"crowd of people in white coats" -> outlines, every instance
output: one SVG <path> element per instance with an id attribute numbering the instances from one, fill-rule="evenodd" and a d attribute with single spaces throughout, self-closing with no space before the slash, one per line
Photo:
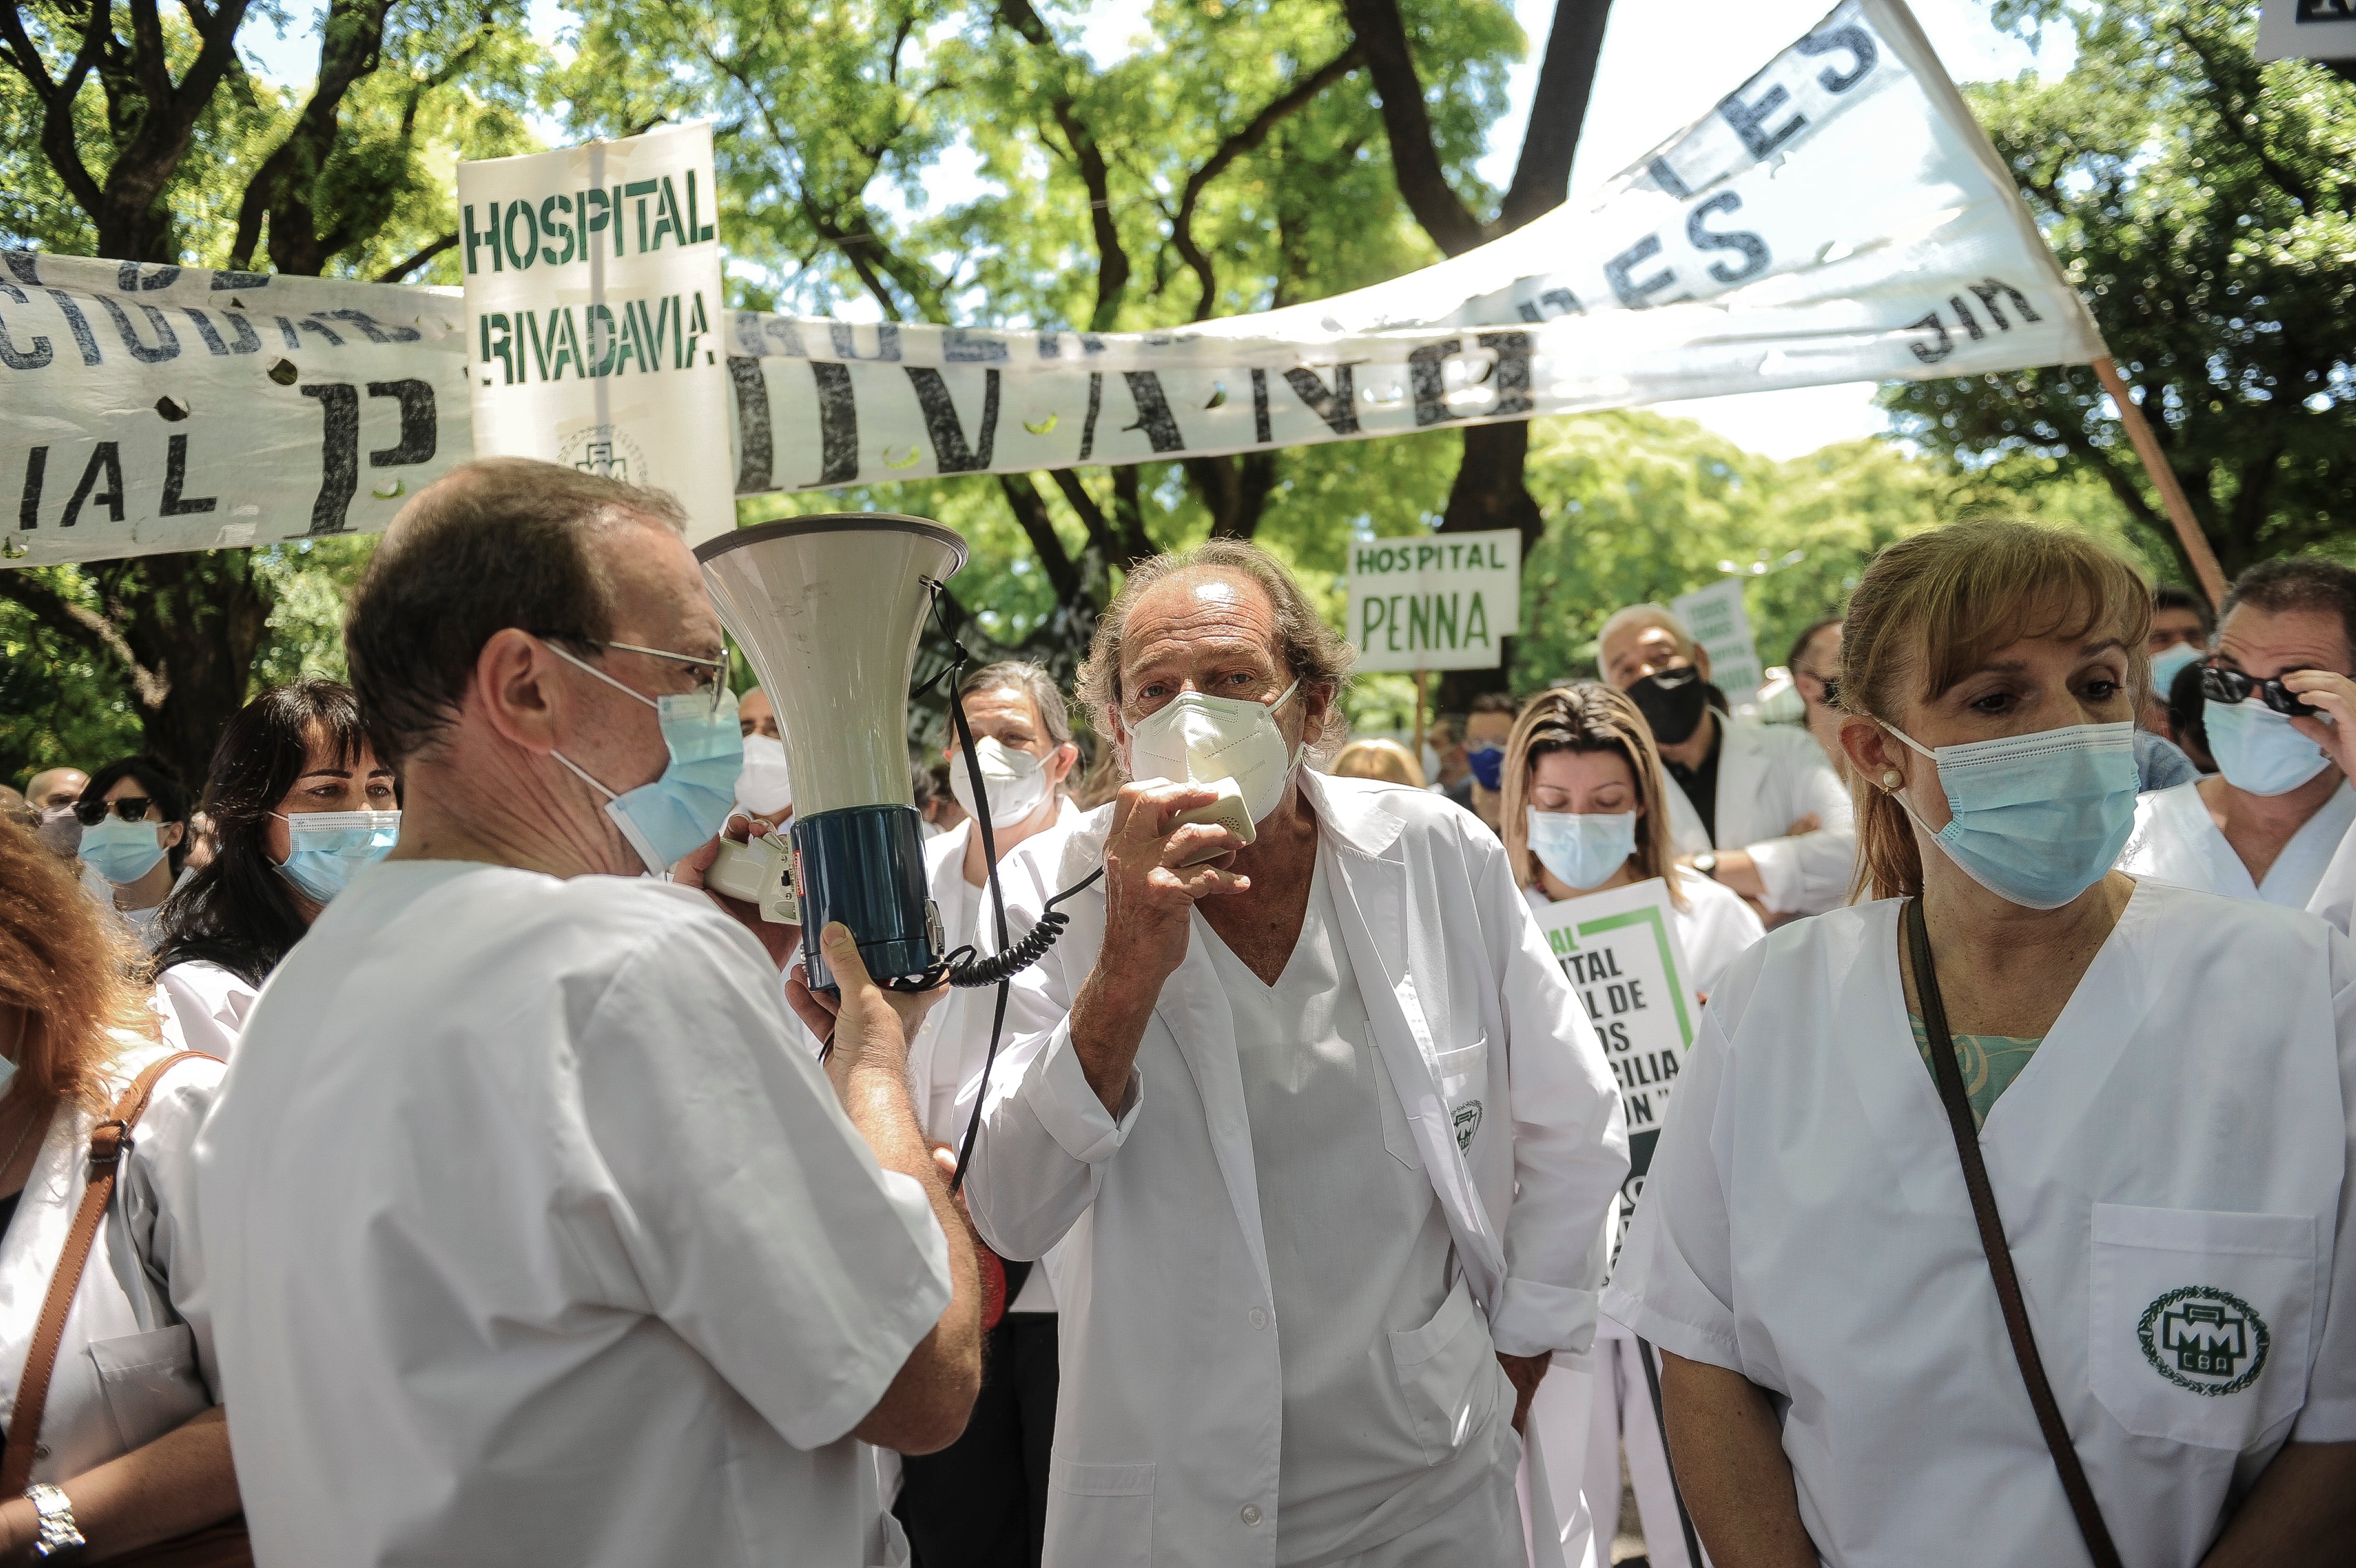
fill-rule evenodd
<path id="1" fill-rule="evenodd" d="M 947 946 L 996 953 L 1054 913 L 1060 939 L 1005 992 L 884 986 L 840 926 L 819 935 L 838 990 L 810 989 L 795 929 L 703 886 L 719 847 L 791 822 L 788 740 L 761 692 L 732 693 L 726 641 L 669 497 L 562 467 L 502 458 L 465 465 L 411 500 L 370 562 L 345 628 L 350 685 L 311 679 L 263 693 L 230 724 L 198 795 L 146 757 L 32 776 L 0 835 L 0 1559 L 197 1564 L 808 1564 L 836 1568 L 1582 1568 L 1612 1563 L 1626 1468 L 1655 1565 L 2050 1563 L 2218 1568 L 2356 1562 L 2356 571 L 2311 556 L 2253 565 L 2214 609 L 2069 532 L 1977 520 L 1893 542 L 1790 654 L 1794 723 L 1733 716 L 1688 628 L 1654 604 L 1610 618 L 1589 680 L 1445 717 L 1424 751 L 1345 734 L 1350 650 L 1274 556 L 1221 539 L 1131 567 L 1069 689 L 1021 662 L 963 676 L 974 756 L 946 746 L 947 798 L 927 804 L 926 875 Z M 1674 915 L 1697 1024 L 1662 1127 L 1632 1155 L 1620 1084 L 1539 920 L 1556 903 L 1656 881 Z M 1239 795 L 1248 835 L 1205 809 Z"/>

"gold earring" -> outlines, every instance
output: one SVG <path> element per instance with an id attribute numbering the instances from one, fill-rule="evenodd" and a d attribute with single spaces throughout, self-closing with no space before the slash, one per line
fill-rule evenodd
<path id="1" fill-rule="evenodd" d="M 1881 782 L 1885 790 L 1895 791 L 1903 782 L 1903 777 L 1898 770 L 1890 769 L 1884 773 Z"/>

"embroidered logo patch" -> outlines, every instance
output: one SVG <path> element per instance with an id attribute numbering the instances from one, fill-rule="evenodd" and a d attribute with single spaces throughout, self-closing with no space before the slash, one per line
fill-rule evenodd
<path id="1" fill-rule="evenodd" d="M 1483 1114 L 1483 1104 L 1478 1101 L 1470 1101 L 1455 1111 L 1453 1119 L 1456 1137 L 1461 1151 L 1467 1150 L 1479 1127 Z"/>
<path id="2" fill-rule="evenodd" d="M 2228 1395 L 2248 1388 L 2261 1373 L 2270 1348 L 2271 1333 L 2258 1312 L 2239 1296 L 2211 1286 L 2187 1286 L 2164 1294 L 2146 1308 L 2137 1329 L 2143 1354 L 2158 1373 L 2171 1382 L 2202 1395 Z"/>

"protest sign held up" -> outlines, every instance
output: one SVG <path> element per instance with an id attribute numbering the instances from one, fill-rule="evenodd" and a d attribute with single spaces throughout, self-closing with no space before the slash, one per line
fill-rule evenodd
<path id="1" fill-rule="evenodd" d="M 1630 1144 L 1630 1171 L 1622 1186 L 1620 1232 L 1631 1222 L 1687 1050 L 1692 1042 L 1699 1003 L 1686 980 L 1687 967 L 1665 882 L 1657 878 L 1544 907 L 1537 911 L 1538 922 L 1571 984 L 1586 1006 L 1621 1090 Z"/>
<path id="2" fill-rule="evenodd" d="M 1370 671 L 1494 669 L 1501 660 L 1502 638 L 1519 631 L 1521 538 L 1516 531 L 1504 530 L 1363 541 L 1351 546 L 1348 577 L 1350 641 L 1358 649 L 1357 669 Z"/>

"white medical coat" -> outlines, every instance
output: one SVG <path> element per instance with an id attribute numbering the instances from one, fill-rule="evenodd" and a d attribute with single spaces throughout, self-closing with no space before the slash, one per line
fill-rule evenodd
<path id="1" fill-rule="evenodd" d="M 225 1071 L 217 1061 L 177 1064 L 160 1078 L 123 1158 L 116 1187 L 82 1273 L 54 1364 L 32 1479 L 59 1485 L 164 1435 L 219 1402 L 213 1339 L 204 1291 L 204 1257 L 196 1237 L 193 1155 L 198 1131 Z M 0 1249 L 0 1427 L 9 1423 L 43 1302 L 88 1183 L 90 1138 L 98 1115 L 71 1108 L 51 1121 Z M 118 1034 L 122 1053 L 111 1066 L 103 1091 L 111 1104 L 147 1065 L 174 1047 Z"/>
<path id="2" fill-rule="evenodd" d="M 2356 1441 L 2356 1253 L 2345 1189 L 2356 1103 L 2356 958 L 2346 940 L 2301 913 L 2143 881 L 2033 1058 L 1992 1107 L 1980 1140 L 2042 1362 L 2113 1538 L 2135 1568 L 2190 1568 L 2222 1529 L 2226 1508 L 2285 1442 Z M 1603 1307 L 1669 1352 L 1738 1371 L 1774 1398 L 1806 1528 L 1825 1561 L 1843 1567 L 1951 1563 L 2071 1564 L 2088 1561 L 2014 1361 L 1943 1106 L 1908 1024 L 1898 963 L 1900 901 L 1885 899 L 1782 928 L 1738 961 L 1707 1010 Z M 2182 1364 L 2206 1333 L 2222 1352 L 2207 1370 Z"/>
<path id="3" fill-rule="evenodd" d="M 907 1050 L 918 1120 L 928 1139 L 958 1147 L 965 1133 L 988 1049 L 996 993 L 994 988 L 954 988 L 933 1006 Z M 975 826 L 969 818 L 925 843 L 927 891 L 941 915 L 945 951 L 970 943 L 983 955 L 998 950 L 988 888 L 971 889 L 963 878 L 964 857 Z M 1033 839 L 1044 841 L 1069 832 L 1084 815 L 1068 797 L 1060 796 L 1057 822 Z M 1019 940 L 1036 911 L 1018 921 L 1009 890 L 1009 933 Z M 1001 1066 L 1004 1064 L 1004 1047 L 1013 1037 L 1011 1028 L 1001 1040 Z M 978 909 L 970 895 L 980 891 Z"/>
<path id="4" fill-rule="evenodd" d="M 1068 1010 L 1101 950 L 1105 904 L 1100 884 L 1060 906 L 1073 919 L 1055 949 L 1017 984 L 1011 1015 L 1023 1031 L 1012 1072 L 992 1090 L 967 1191 L 981 1235 L 1008 1257 L 1037 1257 L 1060 1241 L 1061 1380 L 1045 1543 L 1046 1568 L 1267 1568 L 1276 1552 L 1281 1389 L 1278 1342 L 1235 1029 L 1198 924 L 1183 966 L 1163 984 L 1116 1121 L 1088 1086 L 1070 1040 Z M 1420 1387 L 1416 1360 L 1483 1316 L 1494 1348 L 1517 1355 L 1584 1350 L 1591 1341 L 1608 1213 L 1627 1165 L 1619 1094 L 1590 1026 L 1515 885 L 1502 844 L 1470 815 L 1423 790 L 1302 772 L 1338 920 L 1406 1125 L 1386 1131 L 1394 1155 L 1429 1172 L 1453 1233 L 1462 1279 L 1429 1328 L 1393 1337 L 1406 1394 L 1444 1412 L 1465 1402 L 1466 1390 Z M 1028 926 L 1046 899 L 1099 865 L 1112 808 L 1105 807 L 1043 854 L 1025 843 L 1001 868 Z"/>
<path id="5" fill-rule="evenodd" d="M 258 1560 L 312 1568 L 432 1563 L 869 1568 L 905 1545 L 880 1511 L 870 1453 L 847 1433 L 872 1410 L 948 1301 L 946 1241 L 917 1182 L 880 1169 L 816 1063 L 790 1032 L 774 968 L 749 934 L 698 891 L 640 878 L 549 875 L 483 864 L 387 861 L 363 870 L 270 977 L 198 1145 L 198 1207 L 232 1447 Z"/>
<path id="6" fill-rule="evenodd" d="M 232 972 L 209 961 L 195 960 L 175 964 L 158 974 L 154 993 L 165 1041 L 180 1048 L 200 1051 L 227 1061 L 234 1047 L 261 989 Z"/>
<path id="7" fill-rule="evenodd" d="M 1700 816 L 1676 780 L 1665 775 L 1674 849 L 1681 855 L 1708 850 L 1745 851 L 1752 856 L 1763 883 L 1768 910 L 1776 914 L 1815 913 L 1840 906 L 1847 897 L 1854 867 L 1856 839 L 1852 797 L 1813 736 L 1801 726 L 1743 724 L 1717 716 L 1722 732 L 1715 798 L 1715 839 L 1705 831 Z M 1818 831 L 1790 836 L 1789 825 L 1810 814 L 1820 820 Z"/>
<path id="8" fill-rule="evenodd" d="M 2356 818 L 2356 789 L 2343 782 L 2283 846 L 2261 884 L 2254 881 L 2246 866 L 2216 824 L 2194 781 L 2144 794 L 2137 798 L 2135 828 L 2117 863 L 2117 870 L 2174 885 L 2295 908 L 2307 908 L 2326 876 L 2326 868 Z"/>

